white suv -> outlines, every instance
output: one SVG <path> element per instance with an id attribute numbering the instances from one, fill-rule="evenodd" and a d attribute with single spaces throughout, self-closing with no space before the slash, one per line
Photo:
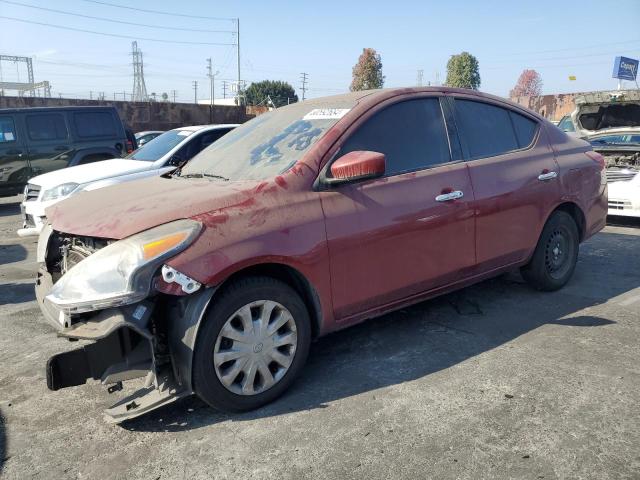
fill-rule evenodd
<path id="1" fill-rule="evenodd" d="M 237 124 L 182 127 L 168 131 L 151 140 L 140 148 L 124 158 L 107 160 L 67 168 L 47 173 L 30 179 L 25 189 L 21 208 L 24 226 L 17 232 L 19 236 L 38 235 L 46 222 L 46 208 L 79 192 L 97 189 L 105 186 L 151 176 L 159 176 L 183 165 L 197 154 L 234 128 Z"/>

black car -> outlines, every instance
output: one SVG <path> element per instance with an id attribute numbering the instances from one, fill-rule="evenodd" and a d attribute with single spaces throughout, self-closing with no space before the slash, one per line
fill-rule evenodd
<path id="1" fill-rule="evenodd" d="M 129 146 L 125 128 L 115 108 L 111 107 L 49 107 L 37 108 L 0 109 L 0 196 L 9 196 L 21 193 L 29 178 L 61 168 L 112 158 L 120 157 L 136 146 Z"/>

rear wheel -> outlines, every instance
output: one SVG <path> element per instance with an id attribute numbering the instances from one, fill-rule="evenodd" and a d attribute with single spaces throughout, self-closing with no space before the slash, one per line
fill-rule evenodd
<path id="1" fill-rule="evenodd" d="M 570 215 L 563 211 L 556 211 L 551 215 L 544 228 L 531 260 L 521 271 L 525 280 L 535 288 L 544 291 L 553 291 L 561 288 L 568 282 L 572 275 L 576 266 L 579 247 L 579 233 L 576 223 Z"/>
<path id="2" fill-rule="evenodd" d="M 309 316 L 304 303 L 296 291 L 283 282 L 267 277 L 253 277 L 237 281 L 225 289 L 210 308 L 205 322 L 199 331 L 194 354 L 193 376 L 195 393 L 210 405 L 223 411 L 238 412 L 257 408 L 277 398 L 289 387 L 301 370 L 308 354 L 311 334 Z"/>

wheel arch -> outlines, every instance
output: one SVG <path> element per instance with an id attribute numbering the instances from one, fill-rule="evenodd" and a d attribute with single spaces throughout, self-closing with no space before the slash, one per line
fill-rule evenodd
<path id="1" fill-rule="evenodd" d="M 586 234 L 586 218 L 584 213 L 582 209 L 576 203 L 568 201 L 563 203 L 559 205 L 551 212 L 547 218 L 547 222 L 551 215 L 557 211 L 561 211 L 565 212 L 571 216 L 576 223 L 577 228 L 578 227 L 579 236 L 579 241 L 582 242 Z"/>
<path id="2" fill-rule="evenodd" d="M 188 296 L 179 298 L 176 303 L 175 308 L 171 308 L 169 327 L 169 347 L 171 352 L 174 374 L 178 382 L 188 390 L 193 391 L 193 367 L 194 351 L 198 336 L 198 331 L 208 310 L 219 294 L 234 281 L 251 276 L 266 276 L 282 281 L 293 288 L 301 297 L 309 313 L 311 320 L 311 329 L 312 339 L 317 338 L 321 332 L 323 318 L 319 296 L 313 286 L 299 270 L 287 264 L 270 262 L 250 265 L 239 269 L 226 277 L 224 281 L 215 287 L 210 287 Z"/>

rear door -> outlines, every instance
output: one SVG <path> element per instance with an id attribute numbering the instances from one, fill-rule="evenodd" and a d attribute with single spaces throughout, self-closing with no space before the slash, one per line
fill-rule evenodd
<path id="1" fill-rule="evenodd" d="M 423 292 L 465 277 L 475 263 L 473 214 L 469 207 L 474 198 L 465 162 L 453 160 L 439 98 L 424 97 L 391 104 L 383 107 L 355 126 L 344 142 L 335 158 L 351 151 L 366 150 L 382 152 L 386 155 L 386 172 L 385 177 L 338 186 L 320 195 L 325 216 L 330 258 L 332 296 L 335 316 L 339 320 L 414 296 Z M 464 197 L 445 201 L 439 196 L 460 191 Z"/>
<path id="2" fill-rule="evenodd" d="M 116 112 L 109 109 L 97 110 L 88 110 L 80 109 L 78 110 L 69 112 L 71 128 L 74 136 L 76 140 L 77 148 L 102 147 L 107 147 L 122 153 L 125 149 L 126 135 Z M 105 158 L 96 158 L 95 161 L 103 160 Z"/>
<path id="3" fill-rule="evenodd" d="M 28 153 L 33 177 L 55 170 L 66 167 L 71 157 L 71 140 L 65 112 L 41 112 L 24 113 L 24 123 L 28 146 Z"/>
<path id="4" fill-rule="evenodd" d="M 468 165 L 475 196 L 474 204 L 476 217 L 476 252 L 479 272 L 484 272 L 524 260 L 536 245 L 541 229 L 552 206 L 557 202 L 559 193 L 558 168 L 552 151 L 537 120 L 533 117 L 490 101 L 478 101 L 477 97 L 457 96 L 454 101 L 456 122 L 462 146 Z"/>
<path id="5" fill-rule="evenodd" d="M 31 174 L 28 162 L 28 157 L 22 134 L 18 130 L 18 126 L 17 116 L 9 114 L 4 115 L 0 115 L 0 196 L 6 196 L 16 194 L 21 192 Z"/>

